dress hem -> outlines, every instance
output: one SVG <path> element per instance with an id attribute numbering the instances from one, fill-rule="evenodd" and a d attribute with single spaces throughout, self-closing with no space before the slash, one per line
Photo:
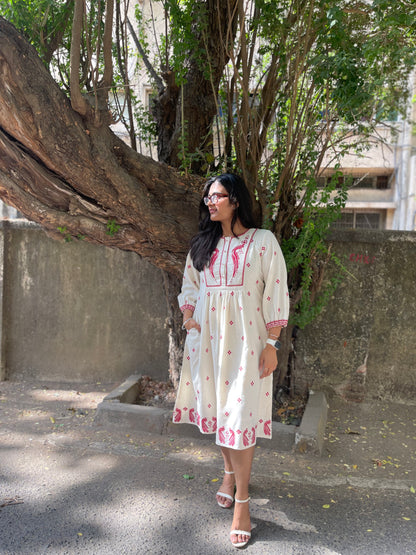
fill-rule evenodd
<path id="1" fill-rule="evenodd" d="M 257 443 L 257 439 L 263 439 L 272 440 L 272 434 L 271 431 L 269 436 L 264 434 L 260 435 L 256 435 L 256 439 L 252 444 L 245 446 L 241 447 L 237 447 L 233 445 L 222 443 L 216 439 L 215 444 L 219 446 L 219 447 L 223 447 L 235 450 L 242 451 L 247 449 L 251 447 L 255 447 Z M 189 424 L 196 427 L 202 435 L 211 435 L 216 434 L 217 436 L 217 431 L 207 431 L 209 432 L 204 431 L 199 427 L 197 423 L 191 422 L 175 422 L 173 419 L 172 424 Z"/>

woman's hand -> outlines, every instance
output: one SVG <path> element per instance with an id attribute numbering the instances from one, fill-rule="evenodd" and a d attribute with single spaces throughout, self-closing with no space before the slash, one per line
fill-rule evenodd
<path id="1" fill-rule="evenodd" d="M 186 323 L 184 327 L 188 333 L 192 328 L 198 329 L 197 330 L 199 333 L 201 330 L 201 328 L 194 318 L 190 318 Z"/>
<path id="2" fill-rule="evenodd" d="M 260 379 L 264 378 L 272 374 L 277 367 L 278 360 L 277 357 L 277 350 L 271 345 L 267 344 L 263 350 L 260 357 L 259 365 Z"/>

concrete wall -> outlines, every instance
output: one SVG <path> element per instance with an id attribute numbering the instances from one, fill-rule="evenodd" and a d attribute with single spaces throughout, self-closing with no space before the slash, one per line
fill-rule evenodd
<path id="1" fill-rule="evenodd" d="M 416 399 L 416 233 L 387 231 L 352 231 L 348 232 L 338 232 L 332 236 L 332 249 L 340 257 L 349 273 L 322 314 L 306 329 L 299 332 L 297 345 L 296 362 L 300 376 L 299 382 L 313 388 L 326 388 L 358 401 L 367 396 L 381 398 Z"/>
<path id="2" fill-rule="evenodd" d="M 165 325 L 166 313 L 161 272 L 134 254 L 80 242 L 62 243 L 48 238 L 42 230 L 33 225 L 4 222 L 0 232 L 0 270 L 2 301 L 0 315 L 2 342 L 0 378 L 60 380 L 71 382 L 87 381 L 118 382 L 133 373 L 150 374 L 157 378 L 168 379 L 168 343 Z"/>
<path id="3" fill-rule="evenodd" d="M 165 325 L 166 311 L 161 273 L 136 255 L 81 242 L 61 243 L 50 239 L 37 226 L 4 224 L 0 231 L 0 321 L 1 345 L 0 378 L 50 380 L 120 382 L 133 373 L 148 374 L 161 379 L 168 378 L 168 340 Z M 343 261 L 348 274 L 321 315 L 306 330 L 299 330 L 296 351 L 299 385 L 339 393 L 358 402 L 365 396 L 416 399 L 416 233 L 380 231 L 337 232 L 331 237 L 332 249 Z"/>

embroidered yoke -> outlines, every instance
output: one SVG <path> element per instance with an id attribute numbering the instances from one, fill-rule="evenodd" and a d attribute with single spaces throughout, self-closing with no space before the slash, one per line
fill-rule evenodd
<path id="1" fill-rule="evenodd" d="M 259 229 L 250 229 L 238 237 L 222 237 L 212 255 L 209 266 L 200 273 L 194 268 L 189 253 L 186 262 L 181 293 L 178 298 L 181 310 L 191 309 L 195 320 L 201 325 L 201 333 L 192 328 L 187 335 L 181 377 L 172 420 L 177 423 L 191 423 L 197 425 L 202 433 L 215 433 L 217 445 L 238 449 L 245 449 L 255 444 L 258 437 L 271 438 L 272 394 L 272 375 L 261 380 L 259 376 L 259 360 L 267 338 L 267 329 L 278 326 L 286 327 L 289 311 L 286 265 L 276 238 L 270 231 Z"/>

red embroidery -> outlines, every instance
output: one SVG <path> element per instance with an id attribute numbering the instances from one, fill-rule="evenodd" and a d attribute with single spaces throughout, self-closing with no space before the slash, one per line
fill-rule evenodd
<path id="1" fill-rule="evenodd" d="M 244 431 L 243 436 L 243 444 L 246 448 L 247 447 L 254 444 L 256 439 L 255 430 L 254 426 L 253 428 L 252 426 L 251 430 L 247 429 Z"/>
<path id="2" fill-rule="evenodd" d="M 271 436 L 271 421 L 269 420 L 264 423 L 264 431 L 265 435 L 270 436 Z"/>
<path id="3" fill-rule="evenodd" d="M 275 327 L 286 327 L 288 322 L 288 320 L 276 320 L 278 321 L 273 321 L 266 324 L 266 329 L 269 329 Z"/>
<path id="4" fill-rule="evenodd" d="M 220 444 L 227 445 L 231 446 L 231 447 L 235 445 L 235 432 L 231 429 L 225 429 L 225 427 L 221 427 L 218 432 L 218 436 L 219 438 Z"/>
<path id="5" fill-rule="evenodd" d="M 180 307 L 181 312 L 184 312 L 186 310 L 191 310 L 189 311 L 194 312 L 195 308 L 193 305 L 187 304 L 185 304 Z"/>
<path id="6" fill-rule="evenodd" d="M 233 272 L 233 279 L 238 271 L 240 250 L 243 249 L 247 241 L 244 241 L 242 244 L 236 247 L 232 250 L 232 258 L 234 267 Z"/>
<path id="7" fill-rule="evenodd" d="M 178 407 L 177 409 L 176 407 L 175 412 L 173 417 L 173 421 L 176 422 L 180 422 L 181 418 L 181 411 Z"/>
<path id="8" fill-rule="evenodd" d="M 204 433 L 209 433 L 208 422 L 207 423 L 207 418 L 203 418 L 201 422 L 201 428 L 203 432 Z"/>
<path id="9" fill-rule="evenodd" d="M 207 287 L 221 287 L 225 278 L 225 286 L 242 286 L 244 283 L 244 276 L 247 259 L 250 245 L 257 230 L 253 230 L 250 238 L 246 236 L 242 243 L 231 249 L 231 240 L 222 241 L 216 249 L 211 257 L 209 268 L 204 268 L 205 281 Z M 225 268 L 225 275 L 222 274 L 221 268 Z"/>
<path id="10" fill-rule="evenodd" d="M 214 265 L 218 257 L 219 253 L 219 250 L 220 249 L 216 248 L 213 253 L 211 257 L 209 269 L 210 273 L 214 279 Z"/>

